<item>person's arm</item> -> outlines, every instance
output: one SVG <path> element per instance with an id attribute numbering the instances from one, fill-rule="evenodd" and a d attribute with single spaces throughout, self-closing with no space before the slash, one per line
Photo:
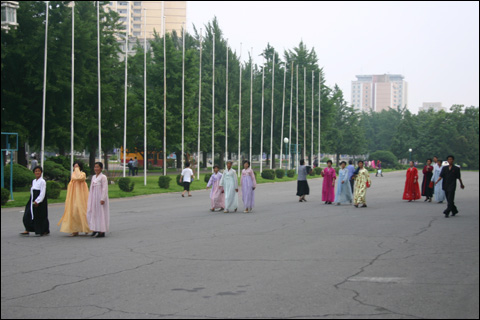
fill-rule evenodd
<path id="1" fill-rule="evenodd" d="M 438 179 L 435 183 L 435 185 L 439 183 L 441 179 L 442 180 L 444 176 L 444 168 L 442 168 Z"/>
<path id="2" fill-rule="evenodd" d="M 251 174 L 253 185 L 253 189 L 256 189 L 256 180 L 255 175 L 253 170 L 251 170 Z"/>
<path id="3" fill-rule="evenodd" d="M 461 178 L 461 171 L 459 167 L 458 169 L 458 180 L 459 180 L 461 185 L 461 189 L 464 189 L 465 187 Z"/>
<path id="4" fill-rule="evenodd" d="M 237 191 L 238 193 L 238 180 L 236 172 L 233 168 L 232 170 L 234 178 L 235 186 L 236 193 Z"/>
<path id="5" fill-rule="evenodd" d="M 104 175 L 103 174 L 101 179 L 102 189 L 102 194 L 100 202 L 101 205 L 105 204 L 106 201 L 108 197 L 108 180 L 106 176 Z"/>
<path id="6" fill-rule="evenodd" d="M 210 177 L 210 178 L 207 184 L 207 188 L 206 186 L 207 189 L 213 185 L 213 181 L 214 175 L 213 173 Z"/>

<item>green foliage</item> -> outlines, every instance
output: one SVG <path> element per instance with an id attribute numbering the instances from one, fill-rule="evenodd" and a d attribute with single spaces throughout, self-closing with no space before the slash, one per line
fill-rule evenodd
<path id="1" fill-rule="evenodd" d="M 70 181 L 70 171 L 64 168 L 63 164 L 59 164 L 49 160 L 48 160 L 44 162 L 44 179 L 47 180 L 57 181 L 64 185 L 65 187 L 67 186 L 69 181 Z"/>
<path id="2" fill-rule="evenodd" d="M 321 167 L 317 167 L 313 169 L 316 175 L 321 175 L 323 169 Z"/>
<path id="3" fill-rule="evenodd" d="M 22 188 L 30 185 L 35 178 L 35 176 L 33 172 L 24 166 L 13 163 L 13 189 Z M 4 168 L 4 178 L 5 188 L 10 188 L 10 165 L 6 165 Z"/>
<path id="4" fill-rule="evenodd" d="M 375 160 L 375 161 L 380 160 L 382 163 L 382 168 L 391 168 L 395 166 L 398 162 L 397 158 L 392 152 L 383 150 L 379 150 L 370 154 L 370 159 Z"/>
<path id="5" fill-rule="evenodd" d="M 120 189 L 125 192 L 129 192 L 133 191 L 135 183 L 129 178 L 125 177 L 126 178 L 121 178 L 118 180 L 118 184 Z"/>
<path id="6" fill-rule="evenodd" d="M 316 170 L 315 172 L 314 168 L 311 168 L 311 170 L 309 174 L 311 176 L 315 176 L 316 174 Z"/>
<path id="7" fill-rule="evenodd" d="M 46 195 L 47 199 L 57 199 L 59 198 L 62 187 L 61 184 L 55 181 L 47 181 L 46 184 Z"/>
<path id="8" fill-rule="evenodd" d="M 176 181 L 177 185 L 182 186 L 183 186 L 183 182 L 180 181 L 181 177 L 181 174 L 178 174 L 176 177 Z"/>
<path id="9" fill-rule="evenodd" d="M 281 169 L 276 169 L 275 172 L 276 177 L 279 179 L 283 179 L 285 175 L 285 170 Z"/>
<path id="10" fill-rule="evenodd" d="M 287 176 L 291 178 L 295 176 L 296 172 L 296 171 L 295 169 L 291 169 L 287 171 Z"/>
<path id="11" fill-rule="evenodd" d="M 170 185 L 171 177 L 167 176 L 160 176 L 158 182 L 159 187 L 164 189 L 168 189 Z"/>
<path id="12" fill-rule="evenodd" d="M 267 170 L 263 170 L 263 172 L 261 174 L 262 178 L 270 180 L 274 180 L 275 178 L 275 171 L 270 169 L 265 169 Z"/>
<path id="13" fill-rule="evenodd" d="M 207 173 L 204 178 L 204 181 L 208 184 L 209 181 L 212 174 L 213 173 Z"/>
<path id="14" fill-rule="evenodd" d="M 10 197 L 10 191 L 4 188 L 1 188 L 1 204 L 2 206 L 6 204 L 8 201 Z"/>

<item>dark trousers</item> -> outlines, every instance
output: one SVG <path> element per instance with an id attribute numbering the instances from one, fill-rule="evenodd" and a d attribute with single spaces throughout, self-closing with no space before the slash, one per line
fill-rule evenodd
<path id="1" fill-rule="evenodd" d="M 350 180 L 350 182 L 352 193 L 354 192 L 354 187 L 355 181 L 354 180 Z"/>
<path id="2" fill-rule="evenodd" d="M 445 209 L 444 214 L 448 214 L 452 213 L 457 214 L 458 212 L 458 210 L 454 203 L 455 197 L 455 189 L 451 190 L 447 190 L 449 189 L 445 190 L 445 193 L 448 205 L 446 211 Z"/>

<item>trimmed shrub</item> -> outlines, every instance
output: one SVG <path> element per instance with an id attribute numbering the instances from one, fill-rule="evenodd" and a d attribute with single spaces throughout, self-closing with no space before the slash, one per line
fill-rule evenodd
<path id="1" fill-rule="evenodd" d="M 64 168 L 63 165 L 57 163 L 49 160 L 47 160 L 44 164 L 44 179 L 47 180 L 51 180 L 59 182 L 65 186 L 66 188 L 70 180 L 70 171 Z"/>
<path id="2" fill-rule="evenodd" d="M 389 151 L 380 150 L 370 154 L 369 158 L 372 159 L 378 160 L 382 161 L 382 168 L 391 168 L 395 166 L 398 162 L 397 158 L 393 153 Z"/>
<path id="3" fill-rule="evenodd" d="M 208 184 L 209 181 L 212 174 L 211 173 L 207 173 L 205 176 L 204 181 Z"/>
<path id="4" fill-rule="evenodd" d="M 10 196 L 10 191 L 4 188 L 1 188 L 1 204 L 2 206 L 6 204 Z"/>
<path id="5" fill-rule="evenodd" d="M 268 170 L 264 170 L 261 174 L 262 178 L 270 180 L 274 180 L 275 178 L 275 171 L 270 169 L 266 169 Z"/>
<path id="6" fill-rule="evenodd" d="M 289 170 L 287 172 L 287 176 L 291 178 L 295 176 L 296 172 L 296 170 L 294 169 Z"/>
<path id="7" fill-rule="evenodd" d="M 275 172 L 276 177 L 279 179 L 283 179 L 285 175 L 285 170 L 281 169 L 276 169 Z"/>
<path id="8" fill-rule="evenodd" d="M 321 175 L 323 169 L 321 167 L 317 167 L 313 169 L 315 170 L 314 171 L 316 175 Z"/>
<path id="9" fill-rule="evenodd" d="M 172 180 L 171 177 L 167 176 L 160 176 L 158 182 L 159 187 L 164 189 L 168 189 L 169 187 L 170 181 Z"/>
<path id="10" fill-rule="evenodd" d="M 124 177 L 126 178 L 121 178 L 118 180 L 118 184 L 120 189 L 125 192 L 129 192 L 133 191 L 134 187 L 134 182 L 129 179 L 131 178 Z"/>
<path id="11" fill-rule="evenodd" d="M 47 199 L 57 199 L 59 198 L 62 187 L 61 184 L 55 181 L 47 181 L 46 184 L 46 195 Z"/>
<path id="12" fill-rule="evenodd" d="M 33 172 L 24 166 L 13 163 L 13 189 L 22 188 L 30 185 L 35 178 L 35 176 Z M 5 188 L 10 189 L 10 165 L 6 165 L 4 168 L 4 178 Z"/>
<path id="13" fill-rule="evenodd" d="M 183 186 L 183 182 L 180 182 L 181 176 L 181 174 L 178 174 L 176 177 L 176 181 L 177 185 L 184 187 Z"/>

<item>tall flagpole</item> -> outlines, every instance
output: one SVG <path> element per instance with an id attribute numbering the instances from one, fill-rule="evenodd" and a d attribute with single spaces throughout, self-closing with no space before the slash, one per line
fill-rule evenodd
<path id="1" fill-rule="evenodd" d="M 101 88 L 100 67 L 100 17 L 99 13 L 100 1 L 97 1 L 97 68 L 98 68 L 97 72 L 98 76 L 97 75 L 98 81 L 98 134 L 99 162 L 103 161 L 102 160 L 101 137 Z"/>
<path id="2" fill-rule="evenodd" d="M 265 58 L 263 58 L 262 75 L 262 94 L 261 113 L 261 141 L 260 143 L 261 147 L 260 152 L 260 173 L 264 172 L 263 171 L 263 133 L 264 113 L 264 80 L 265 62 Z"/>
<path id="3" fill-rule="evenodd" d="M 72 1 L 72 44 L 71 63 L 72 67 L 71 68 L 71 119 L 71 159 L 70 164 L 71 162 L 70 168 L 73 173 L 74 151 L 74 24 L 75 16 L 74 11 L 75 5 L 75 1 Z"/>
<path id="4" fill-rule="evenodd" d="M 311 121 L 311 151 L 310 156 L 312 161 L 311 165 L 313 164 L 314 150 L 314 77 L 314 72 L 312 69 L 312 102 Z"/>
<path id="5" fill-rule="evenodd" d="M 164 176 L 168 175 L 167 174 L 167 170 L 166 169 L 167 165 L 166 134 L 167 130 L 166 129 L 166 95 L 167 91 L 166 86 L 167 86 L 166 79 L 166 27 L 165 29 L 166 18 L 167 17 L 163 16 L 163 22 L 164 54 L 164 111 L 164 126 L 163 147 L 163 162 Z M 162 4 L 162 12 L 164 15 L 163 2 Z"/>
<path id="6" fill-rule="evenodd" d="M 237 156 L 238 160 L 238 174 L 240 177 L 241 171 L 241 121 L 241 111 L 242 91 L 242 65 L 241 61 L 242 47 L 242 42 L 240 45 L 240 54 L 239 58 L 240 66 L 239 64 L 240 69 L 239 84 L 239 122 L 238 127 L 239 125 L 238 132 L 238 152 Z"/>
<path id="7" fill-rule="evenodd" d="M 284 74 L 283 89 L 282 108 L 282 115 L 281 130 L 281 134 L 280 153 L 280 169 L 282 169 L 283 151 L 283 142 L 284 128 L 284 124 L 285 104 L 285 97 L 286 77 L 286 67 L 285 65 Z"/>
<path id="8" fill-rule="evenodd" d="M 291 86 L 290 105 L 290 110 L 289 129 L 289 152 L 288 150 L 289 155 L 288 164 L 288 168 L 289 170 L 292 169 L 291 164 L 291 154 L 292 134 L 292 117 L 293 97 L 293 82 L 294 68 L 294 63 L 292 60 L 291 73 Z"/>
<path id="9" fill-rule="evenodd" d="M 306 159 L 306 146 L 307 148 L 306 141 L 306 101 L 306 67 L 304 67 L 304 91 L 303 95 L 304 99 L 304 128 L 303 135 L 304 139 L 303 152 L 303 159 L 307 160 Z"/>
<path id="10" fill-rule="evenodd" d="M 129 10 L 129 6 L 127 6 L 127 17 L 126 36 L 125 57 L 125 74 L 124 95 L 124 135 L 123 156 L 123 177 L 127 176 L 126 175 L 126 150 L 126 143 L 127 117 L 127 93 L 128 85 L 127 87 L 128 73 L 128 37 L 129 27 L 130 29 L 129 21 L 130 21 L 128 12 Z"/>
<path id="11" fill-rule="evenodd" d="M 47 48 L 48 32 L 49 10 L 49 1 L 45 1 L 46 7 L 46 19 L 45 32 L 44 67 L 43 92 L 43 96 L 42 117 L 42 127 L 41 150 L 41 167 L 44 168 L 44 156 L 45 134 L 45 120 L 46 98 L 46 92 L 47 78 L 46 80 L 47 72 Z"/>
<path id="12" fill-rule="evenodd" d="M 181 165 L 182 171 L 184 168 L 184 162 L 185 164 L 184 155 L 184 103 L 185 83 L 185 24 L 183 24 L 183 37 L 182 58 L 182 150 L 181 161 Z"/>
<path id="13" fill-rule="evenodd" d="M 226 52 L 227 50 L 226 57 L 226 111 L 226 116 L 225 135 L 225 166 L 228 159 L 228 59 L 229 53 L 228 44 L 228 40 L 227 38 L 226 45 Z"/>
<path id="14" fill-rule="evenodd" d="M 253 46 L 251 49 L 250 59 L 251 67 L 250 95 L 250 132 L 249 151 L 249 162 L 252 163 L 252 120 L 253 100 L 253 52 Z"/>
<path id="15" fill-rule="evenodd" d="M 215 34 L 213 31 L 213 61 L 212 65 L 213 69 L 212 76 L 212 147 L 212 173 L 214 168 L 213 167 L 215 164 L 215 155 L 214 151 L 215 147 L 214 143 L 215 143 L 215 130 L 214 126 L 215 122 Z"/>
<path id="16" fill-rule="evenodd" d="M 298 110 L 298 64 L 296 67 L 296 152 L 295 150 L 296 156 L 295 154 L 296 162 L 296 173 L 298 174 L 299 161 L 298 156 L 298 130 L 298 115 L 299 117 Z"/>
<path id="17" fill-rule="evenodd" d="M 273 51 L 272 70 L 272 92 L 271 111 L 271 126 L 270 145 L 270 169 L 272 169 L 275 158 L 273 154 L 273 127 L 274 107 L 274 81 L 275 61 L 275 51 Z"/>
<path id="18" fill-rule="evenodd" d="M 148 165 L 147 142 L 147 70 L 146 65 L 147 67 L 147 62 L 146 58 L 147 54 L 146 25 L 146 8 L 144 8 L 144 155 L 143 159 L 144 167 L 144 185 L 147 186 L 147 171 Z"/>
<path id="19" fill-rule="evenodd" d="M 200 58 L 199 65 L 200 63 L 199 70 L 199 93 L 198 114 L 198 132 L 197 153 L 197 180 L 201 179 L 200 178 L 200 165 L 199 167 L 200 161 L 200 141 L 201 119 L 201 92 L 202 84 L 201 86 L 202 76 L 202 29 L 200 29 Z"/>
<path id="20" fill-rule="evenodd" d="M 319 108 L 318 113 L 319 111 L 318 124 L 318 158 L 319 164 L 320 166 L 321 154 L 321 71 L 319 71 Z"/>

